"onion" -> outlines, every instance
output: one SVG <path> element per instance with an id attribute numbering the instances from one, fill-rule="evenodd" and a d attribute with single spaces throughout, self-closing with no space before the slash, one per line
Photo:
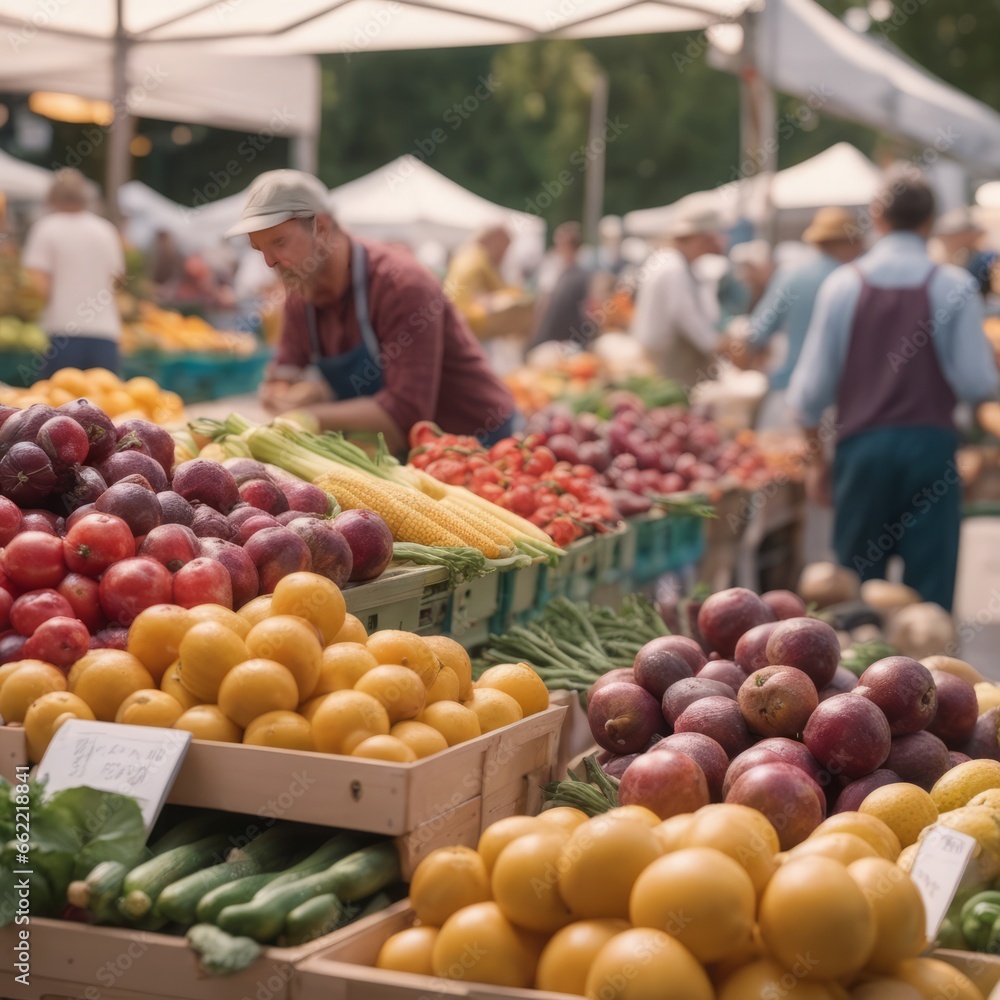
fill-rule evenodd
<path id="1" fill-rule="evenodd" d="M 5 420 L 0 428 L 0 458 L 4 455 L 13 444 L 20 442 L 34 442 L 36 435 L 44 423 L 53 417 L 59 415 L 54 409 L 43 404 L 35 404 L 23 410 L 19 410 Z"/>
<path id="2" fill-rule="evenodd" d="M 56 483 L 56 474 L 51 463 L 43 450 L 35 444 L 23 441 L 12 444 L 0 463 L 0 493 L 21 506 L 30 506 L 48 497 Z"/>
<path id="3" fill-rule="evenodd" d="M 73 478 L 71 486 L 62 496 L 68 510 L 72 511 L 82 506 L 94 503 L 107 489 L 107 484 L 98 471 L 92 467 L 83 465 L 78 465 L 71 470 Z"/>

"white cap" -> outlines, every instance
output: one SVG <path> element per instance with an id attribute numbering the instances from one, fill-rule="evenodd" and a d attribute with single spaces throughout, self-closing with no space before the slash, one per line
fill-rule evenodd
<path id="1" fill-rule="evenodd" d="M 320 180 L 311 174 L 289 169 L 281 169 L 263 173 L 254 180 L 248 189 L 248 196 L 242 214 L 241 221 L 227 231 L 225 237 L 230 237 L 256 232 L 276 226 L 293 218 L 306 218 L 324 214 L 331 214 L 328 189 Z"/>

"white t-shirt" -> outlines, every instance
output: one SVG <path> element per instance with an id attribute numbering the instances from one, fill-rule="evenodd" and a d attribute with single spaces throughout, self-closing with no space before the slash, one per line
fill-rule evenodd
<path id="1" fill-rule="evenodd" d="M 86 211 L 52 213 L 39 220 L 29 232 L 22 256 L 22 267 L 45 272 L 51 277 L 50 297 L 41 317 L 41 325 L 48 333 L 97 337 L 119 340 L 121 332 L 121 321 L 115 297 L 115 279 L 125 274 L 124 254 L 118 231 L 109 221 Z"/>

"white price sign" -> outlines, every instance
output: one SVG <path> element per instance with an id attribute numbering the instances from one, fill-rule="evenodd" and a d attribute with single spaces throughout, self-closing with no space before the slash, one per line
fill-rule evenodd
<path id="1" fill-rule="evenodd" d="M 71 719 L 58 728 L 38 767 L 38 777 L 46 781 L 47 793 L 84 786 L 136 799 L 139 804 L 147 833 L 151 830 L 179 770 L 192 738 L 188 731 Z"/>
<path id="2" fill-rule="evenodd" d="M 926 915 L 926 933 L 929 943 L 934 940 L 946 915 L 977 844 L 975 838 L 936 824 L 928 830 L 921 843 L 910 873 L 923 899 Z"/>

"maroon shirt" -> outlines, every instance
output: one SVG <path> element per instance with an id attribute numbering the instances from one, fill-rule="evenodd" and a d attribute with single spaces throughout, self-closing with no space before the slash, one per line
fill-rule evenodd
<path id="1" fill-rule="evenodd" d="M 480 345 L 451 302 L 444 295 L 438 281 L 404 249 L 360 239 L 367 252 L 369 318 L 383 350 L 375 362 L 381 370 L 383 386 L 373 397 L 405 433 L 419 420 L 432 420 L 447 432 L 463 434 L 489 433 L 500 427 L 514 412 L 513 396 L 491 369 Z M 316 308 L 319 340 L 324 356 L 338 356 L 362 343 L 351 286 L 336 304 Z M 275 357 L 276 364 L 305 367 L 311 360 L 304 300 L 294 294 L 286 298 L 282 331 Z"/>

